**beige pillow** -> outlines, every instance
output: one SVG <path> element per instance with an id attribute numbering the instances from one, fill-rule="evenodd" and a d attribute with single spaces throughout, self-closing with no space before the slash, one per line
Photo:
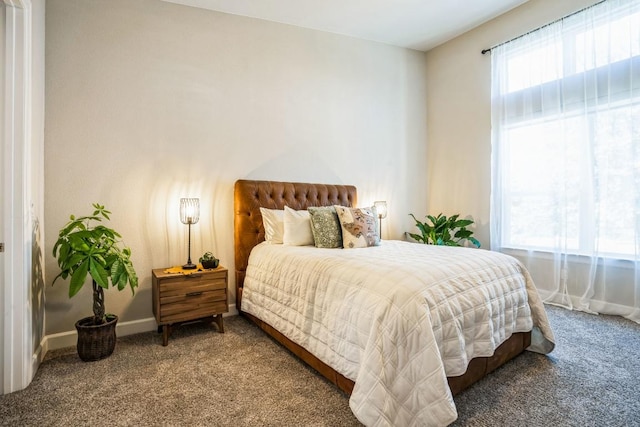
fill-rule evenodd
<path id="1" fill-rule="evenodd" d="M 361 248 L 380 245 L 380 240 L 377 227 L 377 217 L 375 207 L 353 208 L 335 205 L 335 208 L 341 223 L 343 244 L 343 248 Z"/>
<path id="2" fill-rule="evenodd" d="M 265 241 L 271 244 L 283 244 L 284 228 L 284 210 L 269 209 L 260 207 L 260 211 L 262 216 L 264 229 L 265 229 Z"/>
<path id="3" fill-rule="evenodd" d="M 285 245 L 298 246 L 302 246 L 313 245 L 314 243 L 309 212 L 305 210 L 298 211 L 285 206 L 284 213 L 284 231 L 283 242 Z"/>

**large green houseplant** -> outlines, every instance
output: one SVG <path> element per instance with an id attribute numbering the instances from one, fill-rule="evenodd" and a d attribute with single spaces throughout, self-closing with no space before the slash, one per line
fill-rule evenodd
<path id="1" fill-rule="evenodd" d="M 93 292 L 93 316 L 87 317 L 75 322 L 78 333 L 78 353 L 82 360 L 97 360 L 109 356 L 115 347 L 115 326 L 118 320 L 117 316 L 105 313 L 104 298 L 104 289 L 108 289 L 110 285 L 122 290 L 129 286 L 133 295 L 138 284 L 138 279 L 132 263 L 130 249 L 121 245 L 121 235 L 114 230 L 102 224 L 103 220 L 110 220 L 110 213 L 103 205 L 93 204 L 94 211 L 91 215 L 78 217 L 71 215 L 70 220 L 61 230 L 53 249 L 53 254 L 57 259 L 61 272 L 54 278 L 53 283 L 59 278 L 65 279 L 69 278 L 69 298 L 75 296 L 81 289 L 86 281 L 87 275 L 91 277 Z"/>
<path id="2" fill-rule="evenodd" d="M 410 214 L 416 222 L 416 226 L 419 230 L 421 234 L 411 233 L 408 234 L 416 241 L 427 244 L 453 246 L 463 246 L 467 241 L 476 247 L 480 248 L 480 242 L 472 236 L 473 231 L 466 228 L 475 222 L 471 219 L 459 219 L 459 213 L 448 217 L 440 213 L 438 216 L 426 215 L 427 220 L 423 222 L 418 220 L 413 214 Z"/>

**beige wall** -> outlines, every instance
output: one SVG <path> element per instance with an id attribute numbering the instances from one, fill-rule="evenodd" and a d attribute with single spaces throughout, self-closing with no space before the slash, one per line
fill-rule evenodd
<path id="1" fill-rule="evenodd" d="M 5 48 L 6 42 L 4 24 L 1 31 L 0 29 L 0 82 L 5 82 L 5 54 L 6 56 Z M 0 106 L 0 121 L 1 129 L 5 129 L 4 125 L 5 91 L 4 84 L 0 84 Z M 6 22 L 6 6 L 4 2 L 0 0 L 0 22 Z M 0 164 L 4 165 L 4 151 L 3 147 L 0 147 Z M 3 185 L 2 177 L 0 175 L 0 185 Z M 0 319 L 0 327 L 2 324 L 2 319 Z M 2 236 L 4 238 L 4 230 Z"/>
<path id="2" fill-rule="evenodd" d="M 407 213 L 426 212 L 426 62 L 424 53 L 312 30 L 181 6 L 154 0 L 48 0 L 47 4 L 45 177 L 46 261 L 46 312 L 47 334 L 73 330 L 74 321 L 91 313 L 89 286 L 70 301 L 67 297 L 67 282 L 48 286 L 58 270 L 51 252 L 57 233 L 70 214 L 88 214 L 92 202 L 104 203 L 113 213 L 112 224 L 133 250 L 133 258 L 140 280 L 140 289 L 132 300 L 130 292 L 107 292 L 106 308 L 126 321 L 152 317 L 150 269 L 186 263 L 186 227 L 178 221 L 179 197 L 201 197 L 201 220 L 193 229 L 192 259 L 209 249 L 219 256 L 223 265 L 233 271 L 233 183 L 240 178 L 356 184 L 361 205 L 387 199 L 390 215 L 384 222 L 384 238 L 399 238 L 414 225 Z"/>
<path id="3" fill-rule="evenodd" d="M 523 5 L 463 35 L 432 50 L 427 53 L 427 74 L 428 148 L 427 152 L 428 190 L 428 210 L 433 213 L 443 212 L 447 214 L 459 213 L 463 216 L 471 215 L 475 219 L 477 226 L 476 236 L 485 248 L 489 248 L 490 241 L 489 226 L 491 182 L 491 107 L 490 103 L 491 65 L 490 54 L 482 55 L 481 50 L 518 36 L 597 2 L 596 0 L 531 0 Z"/>
<path id="4" fill-rule="evenodd" d="M 30 193 L 31 261 L 31 285 L 30 289 L 31 309 L 32 341 L 34 351 L 42 358 L 40 345 L 45 333 L 44 304 L 45 297 L 44 266 L 46 256 L 44 246 L 44 156 L 45 92 L 45 0 L 32 0 L 32 47 L 31 64 L 32 68 L 31 107 L 31 136 L 32 144 L 29 155 Z"/>

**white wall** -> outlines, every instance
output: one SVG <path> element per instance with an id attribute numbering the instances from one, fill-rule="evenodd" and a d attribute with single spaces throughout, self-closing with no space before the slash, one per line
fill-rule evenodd
<path id="1" fill-rule="evenodd" d="M 489 226 L 491 182 L 491 61 L 490 54 L 482 55 L 481 50 L 511 39 L 597 2 L 596 0 L 530 0 L 523 5 L 485 24 L 427 52 L 427 58 L 428 164 L 428 210 L 433 213 L 443 212 L 447 214 L 459 213 L 463 216 L 472 215 L 477 225 L 476 236 L 485 248 L 489 248 L 490 241 Z"/>
<path id="2" fill-rule="evenodd" d="M 0 91 L 0 128 L 2 132 L 0 155 L 2 173 L 0 193 L 3 203 L 0 221 L 2 231 L 0 239 L 7 246 L 1 257 L 0 300 L 0 321 L 2 348 L 0 360 L 2 392 L 12 392 L 26 387 L 35 373 L 43 355 L 41 344 L 44 336 L 44 291 L 41 223 L 43 218 L 44 102 L 44 81 L 45 7 L 44 0 L 5 1 L 0 4 L 0 66 L 0 80 L 2 84 Z"/>
<path id="3" fill-rule="evenodd" d="M 390 215 L 383 221 L 385 238 L 399 238 L 414 225 L 408 213 L 426 212 L 426 61 L 423 53 L 337 35 L 151 0 L 51 0 L 47 2 L 45 178 L 45 217 L 47 226 L 45 242 L 47 334 L 73 330 L 74 321 L 91 313 L 89 286 L 70 301 L 65 281 L 48 286 L 58 270 L 50 249 L 70 214 L 88 214 L 92 202 L 101 202 L 113 211 L 112 224 L 131 247 L 141 286 L 133 300 L 129 292 L 108 291 L 105 307 L 125 321 L 152 317 L 150 269 L 186 263 L 186 229 L 178 219 L 179 197 L 201 197 L 201 220 L 193 229 L 192 259 L 211 249 L 230 270 L 230 301 L 234 301 L 233 264 L 233 183 L 240 178 L 351 184 L 358 186 L 360 206 L 387 199 Z"/>
<path id="4" fill-rule="evenodd" d="M 4 109 L 5 101 L 5 92 L 4 88 L 5 76 L 5 45 L 6 41 L 4 27 L 0 32 L 0 128 L 4 133 L 5 125 L 5 113 Z M 5 200 L 4 195 L 4 171 L 5 166 L 4 145 L 4 136 L 0 136 L 0 164 L 4 170 L 0 173 L 0 200 Z M 5 290 L 5 258 L 4 254 L 0 254 L 0 291 L 4 296 Z M 5 326 L 4 317 L 5 319 L 4 305 L 0 305 L 0 340 L 4 348 L 5 338 Z M 0 352 L 0 383 L 4 392 L 5 349 Z M 5 208 L 0 208 L 0 242 L 5 242 L 4 226 L 5 222 L 4 214 Z M 0 22 L 5 23 L 6 15 L 6 6 L 4 2 L 0 2 Z"/>

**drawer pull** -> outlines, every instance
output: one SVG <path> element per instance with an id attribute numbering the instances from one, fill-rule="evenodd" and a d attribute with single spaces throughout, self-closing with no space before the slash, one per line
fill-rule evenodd
<path id="1" fill-rule="evenodd" d="M 190 292 L 185 295 L 188 297 L 198 296 L 202 295 L 203 292 L 201 291 L 197 292 Z"/>

